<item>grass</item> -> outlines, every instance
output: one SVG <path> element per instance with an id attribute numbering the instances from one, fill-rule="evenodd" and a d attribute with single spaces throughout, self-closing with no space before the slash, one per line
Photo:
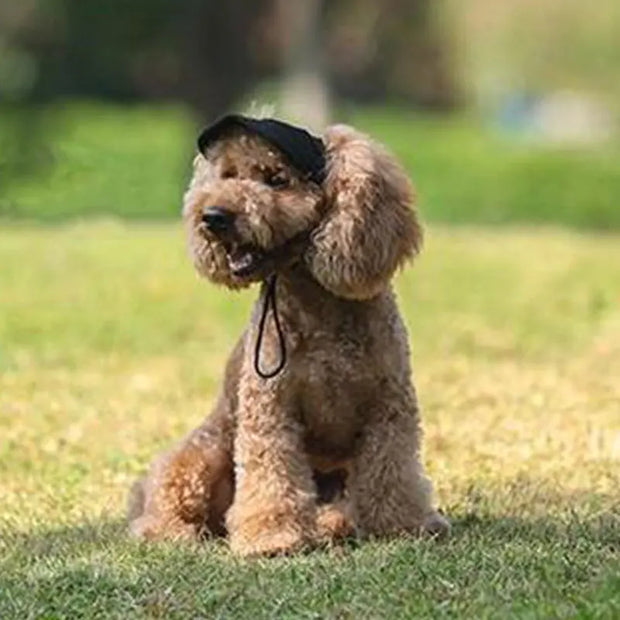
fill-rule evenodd
<path id="1" fill-rule="evenodd" d="M 180 107 L 119 107 L 80 103 L 68 103 L 35 110 L 0 109 L 0 215 L 56 222 L 69 217 L 113 214 L 130 218 L 177 217 L 198 128 Z M 383 108 L 342 111 L 337 117 L 364 129 L 390 146 L 400 157 L 420 189 L 420 201 L 427 220 L 439 222 L 480 223 L 499 224 L 509 222 L 557 223 L 576 228 L 620 229 L 620 143 L 615 141 L 597 148 L 563 148 L 533 144 L 498 132 L 492 126 L 462 115 L 436 117 Z"/>
<path id="2" fill-rule="evenodd" d="M 85 217 L 105 214 L 139 219 L 176 216 L 180 209 L 180 200 L 193 155 L 194 129 L 186 111 L 179 108 L 147 106 L 121 107 L 91 103 L 69 103 L 32 110 L 5 110 L 0 117 L 0 173 L 4 178 L 4 189 L 0 184 L 0 215 L 48 221 L 56 221 L 71 217 Z"/>
<path id="3" fill-rule="evenodd" d="M 426 249 L 417 266 L 399 276 L 398 291 L 412 337 L 416 380 L 424 409 L 426 435 L 425 458 L 437 488 L 439 502 L 454 520 L 454 536 L 446 543 L 406 540 L 361 543 L 287 559 L 248 561 L 232 558 L 222 542 L 196 547 L 139 544 L 126 538 L 122 521 L 127 487 L 153 456 L 198 423 L 214 399 L 225 356 L 246 320 L 253 294 L 222 292 L 197 280 L 186 258 L 179 224 L 124 224 L 110 220 L 45 227 L 7 222 L 0 234 L 0 618 L 156 617 L 353 618 L 404 617 L 546 618 L 550 617 L 617 618 L 620 614 L 620 240 L 617 235 L 580 234 L 553 230 L 431 227 Z"/>

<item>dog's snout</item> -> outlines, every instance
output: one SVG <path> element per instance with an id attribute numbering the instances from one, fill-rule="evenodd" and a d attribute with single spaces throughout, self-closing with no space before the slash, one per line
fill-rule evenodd
<path id="1" fill-rule="evenodd" d="M 235 218 L 235 214 L 232 212 L 220 206 L 210 206 L 203 209 L 202 221 L 210 231 L 215 233 L 228 231 L 232 228 Z"/>

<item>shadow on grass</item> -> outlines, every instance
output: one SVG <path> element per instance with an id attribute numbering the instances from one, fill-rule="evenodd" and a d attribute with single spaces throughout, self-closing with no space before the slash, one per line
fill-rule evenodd
<path id="1" fill-rule="evenodd" d="M 33 532 L 12 532 L 7 528 L 0 532 L 0 535 L 8 548 L 35 557 L 40 557 L 71 554 L 82 554 L 93 548 L 117 542 L 125 535 L 125 522 L 121 520 L 103 520 L 89 521 L 81 524 L 40 530 Z"/>
<path id="2" fill-rule="evenodd" d="M 447 542 L 406 539 L 349 543 L 339 547 L 276 560 L 244 561 L 231 556 L 224 541 L 213 541 L 198 545 L 176 544 L 144 544 L 128 539 L 123 521 L 107 520 L 28 533 L 2 532 L 4 552 L 0 565 L 0 617 L 125 617 L 135 614 L 151 617 L 278 616 L 310 617 L 367 616 L 372 611 L 398 614 L 405 604 L 428 614 L 439 601 L 460 610 L 470 596 L 480 612 L 498 596 L 504 596 L 503 605 L 511 606 L 521 592 L 530 606 L 547 598 L 567 601 L 579 591 L 614 589 L 620 548 L 620 514 L 618 510 L 589 511 L 581 516 L 574 512 L 534 517 L 493 514 L 484 506 L 453 512 L 454 534 Z M 569 501 L 580 501 L 576 493 Z"/>
<path id="3" fill-rule="evenodd" d="M 478 539 L 490 546 L 503 544 L 509 542 L 515 544 L 547 544 L 564 543 L 568 540 L 586 542 L 594 546 L 608 549 L 615 552 L 620 551 L 620 512 L 603 514 L 588 518 L 583 518 L 575 515 L 556 518 L 552 517 L 541 517 L 532 519 L 503 516 L 482 515 L 474 513 L 458 514 L 453 520 L 453 540 L 458 541 L 460 535 L 472 540 Z"/>
<path id="4" fill-rule="evenodd" d="M 449 513 L 452 519 L 455 540 L 461 535 L 492 541 L 518 541 L 531 543 L 544 542 L 555 539 L 578 539 L 583 538 L 604 544 L 620 545 L 620 507 L 617 496 L 589 490 L 566 490 L 520 475 L 511 480 L 490 482 L 484 485 L 472 486 L 464 492 L 457 507 Z"/>

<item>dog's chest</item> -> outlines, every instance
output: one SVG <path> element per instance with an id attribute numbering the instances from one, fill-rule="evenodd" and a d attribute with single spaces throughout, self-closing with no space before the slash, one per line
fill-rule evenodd
<path id="1" fill-rule="evenodd" d="M 390 376 L 408 374 L 406 334 L 390 293 L 366 302 L 353 302 L 318 295 L 317 300 L 305 299 L 297 306 L 289 304 L 285 319 L 290 356 L 287 362 L 294 394 L 293 400 L 298 406 L 297 416 L 305 428 L 307 448 L 310 453 L 346 457 L 352 452 L 357 439 L 362 434 L 375 402 L 380 398 L 381 387 Z"/>
<path id="2" fill-rule="evenodd" d="M 367 411 L 366 405 L 375 393 L 377 379 L 371 364 L 366 363 L 368 352 L 362 343 L 339 338 L 330 344 L 324 343 L 306 352 L 299 377 L 299 416 L 306 430 L 307 447 L 310 453 L 346 456 L 352 451 L 356 438 L 364 425 Z"/>

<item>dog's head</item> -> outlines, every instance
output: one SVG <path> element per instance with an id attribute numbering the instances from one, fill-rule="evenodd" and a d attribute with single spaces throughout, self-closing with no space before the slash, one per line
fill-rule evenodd
<path id="1" fill-rule="evenodd" d="M 413 193 L 407 177 L 391 155 L 364 135 L 346 126 L 328 128 L 322 142 L 294 127 L 288 135 L 286 126 L 279 123 L 275 134 L 261 132 L 262 126 L 249 119 L 249 124 L 234 122 L 217 125 L 217 129 L 203 133 L 200 144 L 201 152 L 195 159 L 193 179 L 185 196 L 184 211 L 194 263 L 199 272 L 215 282 L 234 288 L 244 287 L 293 262 L 302 262 L 320 284 L 338 296 L 357 299 L 369 298 L 380 292 L 400 265 L 420 249 L 421 231 L 413 206 Z"/>

